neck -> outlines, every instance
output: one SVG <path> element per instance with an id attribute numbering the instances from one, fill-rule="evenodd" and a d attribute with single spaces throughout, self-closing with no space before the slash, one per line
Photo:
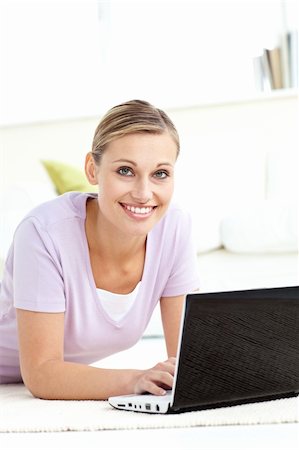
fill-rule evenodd
<path id="1" fill-rule="evenodd" d="M 126 235 L 121 234 L 119 230 L 102 220 L 96 202 L 91 200 L 87 203 L 86 210 L 86 222 L 85 226 L 88 243 L 90 251 L 99 256 L 107 263 L 117 260 L 119 264 L 128 261 L 139 253 L 145 251 L 146 236 L 129 237 Z"/>

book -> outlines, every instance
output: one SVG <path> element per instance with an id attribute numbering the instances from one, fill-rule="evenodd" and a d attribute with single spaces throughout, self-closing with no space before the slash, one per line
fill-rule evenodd
<path id="1" fill-rule="evenodd" d="M 266 49 L 267 58 L 269 66 L 270 74 L 271 72 L 272 89 L 281 89 L 284 87 L 283 82 L 282 68 L 281 53 L 281 49 L 278 47 L 271 49 Z"/>
<path id="2" fill-rule="evenodd" d="M 291 31 L 287 31 L 280 36 L 279 43 L 276 47 L 270 49 L 264 48 L 261 55 L 253 58 L 253 65 L 255 80 L 255 84 L 258 91 L 270 91 L 273 89 L 294 88 L 298 87 L 299 82 L 298 51 L 298 30 Z"/>
<path id="3" fill-rule="evenodd" d="M 267 49 L 263 49 L 262 59 L 264 72 L 264 89 L 265 91 L 273 89 L 273 78 L 271 70 L 270 61 L 268 55 L 268 51 Z"/>
<path id="4" fill-rule="evenodd" d="M 289 44 L 288 33 L 283 33 L 280 38 L 281 55 L 282 67 L 282 73 L 283 87 L 286 88 L 290 88 L 291 86 L 290 73 L 289 50 Z"/>

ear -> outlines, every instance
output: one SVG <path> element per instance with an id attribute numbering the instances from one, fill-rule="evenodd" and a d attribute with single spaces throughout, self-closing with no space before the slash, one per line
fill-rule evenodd
<path id="1" fill-rule="evenodd" d="M 98 183 L 97 178 L 97 172 L 95 163 L 92 155 L 90 151 L 89 153 L 87 153 L 85 160 L 85 173 L 90 184 L 95 185 L 99 184 Z"/>

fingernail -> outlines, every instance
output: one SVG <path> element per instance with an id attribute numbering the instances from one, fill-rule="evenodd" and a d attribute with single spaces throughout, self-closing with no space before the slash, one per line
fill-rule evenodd
<path id="1" fill-rule="evenodd" d="M 165 395 L 166 393 L 166 391 L 162 389 L 160 391 L 161 395 Z"/>

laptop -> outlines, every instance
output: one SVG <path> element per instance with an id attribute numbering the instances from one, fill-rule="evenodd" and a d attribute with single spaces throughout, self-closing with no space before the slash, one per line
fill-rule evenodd
<path id="1" fill-rule="evenodd" d="M 118 409 L 140 412 L 165 414 L 207 409 L 294 396 L 299 394 L 299 286 L 290 287 L 259 289 L 228 292 L 202 293 L 193 293 L 186 296 L 180 331 L 179 349 L 176 364 L 173 388 L 163 396 L 157 396 L 150 394 L 115 396 L 108 399 L 110 405 Z"/>

